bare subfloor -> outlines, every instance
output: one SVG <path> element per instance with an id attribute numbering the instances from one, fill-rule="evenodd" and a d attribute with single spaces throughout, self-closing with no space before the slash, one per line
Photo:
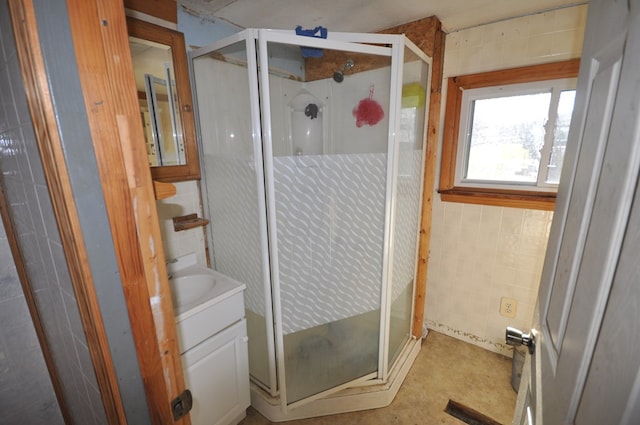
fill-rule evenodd
<path id="1" fill-rule="evenodd" d="M 390 406 L 384 408 L 280 423 L 286 425 L 393 425 L 432 425 L 443 424 L 460 425 L 464 423 L 444 412 L 449 399 L 459 402 L 488 416 L 504 425 L 510 425 L 515 404 L 516 394 L 511 387 L 511 359 L 433 331 L 431 331 L 398 394 Z M 272 423 L 250 407 L 247 412 L 247 418 L 242 421 L 240 425 L 264 425 Z"/>

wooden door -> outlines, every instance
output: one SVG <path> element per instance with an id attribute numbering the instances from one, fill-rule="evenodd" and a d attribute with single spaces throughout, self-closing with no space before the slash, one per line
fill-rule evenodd
<path id="1" fill-rule="evenodd" d="M 634 329 L 640 321 L 640 260 L 640 198 L 637 185 L 640 163 L 639 116 L 640 94 L 640 1 L 593 0 L 589 4 L 589 15 L 569 144 L 544 266 L 533 333 L 536 345 L 534 354 L 527 357 L 530 376 L 524 374 L 513 424 L 636 424 L 640 406 L 640 334 Z"/>

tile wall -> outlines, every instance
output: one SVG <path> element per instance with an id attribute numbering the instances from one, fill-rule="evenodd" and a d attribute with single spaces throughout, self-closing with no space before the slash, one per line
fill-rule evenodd
<path id="1" fill-rule="evenodd" d="M 62 382 L 62 390 L 74 423 L 83 424 L 106 424 L 106 418 L 78 310 L 45 179 L 26 100 L 6 0 L 0 1 L 0 33 L 2 48 L 0 59 L 0 178 L 16 234 L 22 249 L 28 276 L 31 283 L 53 359 Z M 55 412 L 50 415 L 45 412 L 37 412 L 44 416 L 40 423 L 56 423 Z M 19 354 L 23 360 L 31 358 L 38 348 L 33 347 Z M 32 409 L 32 401 L 24 394 L 17 402 L 27 402 Z M 16 391 L 22 391 L 25 387 L 11 387 Z M 11 302 L 7 304 L 14 308 L 20 304 Z M 5 423 L 4 410 L 0 422 Z M 0 391 L 6 388 L 1 382 Z M 13 342 L 6 341 L 11 347 Z"/>
<path id="2" fill-rule="evenodd" d="M 196 213 L 199 217 L 203 216 L 201 203 L 199 181 L 191 180 L 193 181 L 178 182 L 174 184 L 177 190 L 177 194 L 169 198 L 157 201 L 157 207 L 162 237 L 166 258 L 171 259 L 191 253 L 195 253 L 199 264 L 207 265 L 205 246 L 205 228 L 199 227 L 178 232 L 174 231 L 172 218 L 178 216 Z"/>
<path id="3" fill-rule="evenodd" d="M 26 303 L 9 246 L 4 227 L 0 223 L 0 321 L 1 325 L 0 330 L 0 409 L 3 423 L 11 424 L 38 425 L 43 423 L 63 425 L 63 421 L 35 331 Z"/>
<path id="4" fill-rule="evenodd" d="M 531 323 L 553 212 L 442 202 L 437 192 L 434 196 L 431 248 L 428 269 L 425 319 L 428 327 L 493 351 L 510 355 L 511 349 L 503 343 L 505 326 L 512 325 L 527 331 Z M 588 6 L 582 5 L 504 21 L 450 33 L 446 38 L 441 130 L 444 123 L 444 110 L 447 78 L 453 76 L 570 59 L 580 56 Z M 499 316 L 500 297 L 514 298 L 519 302 L 515 320 Z"/>

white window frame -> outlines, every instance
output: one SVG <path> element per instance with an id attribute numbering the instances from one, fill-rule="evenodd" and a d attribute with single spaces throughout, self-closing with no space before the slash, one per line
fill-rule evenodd
<path id="1" fill-rule="evenodd" d="M 561 91 L 575 90 L 577 78 L 564 78 L 560 79 L 485 87 L 465 90 L 462 95 L 462 99 L 458 137 L 458 147 L 455 174 L 455 185 L 459 187 L 477 188 L 512 189 L 530 191 L 556 192 L 558 184 L 546 183 L 549 159 L 553 145 L 554 130 L 557 119 L 557 112 Z M 468 179 L 464 177 L 469 159 L 472 121 L 473 114 L 472 110 L 473 102 L 479 100 L 542 93 L 551 93 L 551 98 L 545 130 L 544 143 L 542 148 L 538 174 L 536 182 L 509 182 L 489 180 Z"/>

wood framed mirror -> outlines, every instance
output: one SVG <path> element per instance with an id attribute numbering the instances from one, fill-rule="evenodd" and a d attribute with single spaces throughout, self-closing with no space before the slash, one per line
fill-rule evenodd
<path id="1" fill-rule="evenodd" d="M 182 33 L 137 19 L 127 18 L 127 24 L 140 110 L 141 125 L 144 129 L 147 155 L 153 180 L 169 182 L 200 179 L 200 171 L 196 139 L 185 43 Z"/>

